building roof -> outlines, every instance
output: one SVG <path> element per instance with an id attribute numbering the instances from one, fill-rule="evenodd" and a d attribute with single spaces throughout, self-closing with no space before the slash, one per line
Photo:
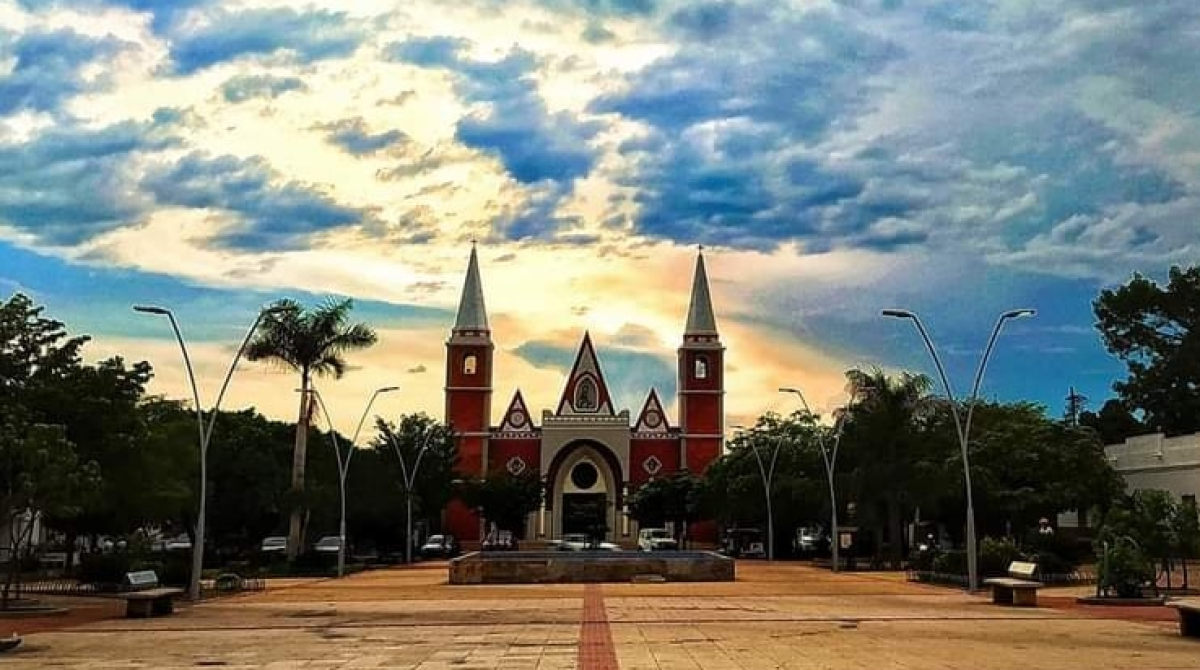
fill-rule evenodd
<path id="1" fill-rule="evenodd" d="M 717 329 L 702 251 L 697 257 L 694 277 L 685 331 L 685 335 L 717 334 Z"/>
<path id="2" fill-rule="evenodd" d="M 488 331 L 489 329 L 475 245 L 471 250 L 466 278 L 458 309 L 454 330 L 459 331 Z"/>

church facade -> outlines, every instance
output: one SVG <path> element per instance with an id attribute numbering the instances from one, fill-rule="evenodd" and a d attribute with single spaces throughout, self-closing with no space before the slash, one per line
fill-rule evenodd
<path id="1" fill-rule="evenodd" d="M 546 491 L 542 508 L 527 519 L 524 540 L 548 540 L 601 525 L 607 528 L 607 541 L 629 543 L 636 540 L 637 524 L 626 516 L 626 497 L 650 479 L 683 470 L 700 474 L 722 453 L 724 430 L 724 349 L 717 329 L 702 252 L 697 258 L 686 323 L 678 351 L 677 395 L 678 407 L 674 422 L 652 387 L 636 415 L 614 406 L 601 365 L 601 356 L 585 331 L 556 407 L 542 410 L 539 420 L 531 411 L 518 387 L 497 426 L 491 422 L 495 382 L 494 343 L 488 322 L 478 258 L 472 247 L 456 321 L 446 345 L 445 418 L 457 440 L 459 473 L 466 477 L 485 477 L 506 472 L 516 475 L 536 472 L 543 479 Z M 469 544 L 482 538 L 482 523 L 473 513 L 456 500 L 446 511 L 446 530 Z M 707 523 L 698 525 L 696 540 L 712 541 Z"/>

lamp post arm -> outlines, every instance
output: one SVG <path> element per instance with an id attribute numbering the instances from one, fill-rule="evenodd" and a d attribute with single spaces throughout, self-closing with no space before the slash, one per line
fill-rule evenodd
<path id="1" fill-rule="evenodd" d="M 944 389 L 950 402 L 952 414 L 961 444 L 965 444 L 965 435 L 954 395 L 943 364 L 925 327 L 919 317 L 914 314 L 911 318 L 933 360 Z"/>
<path id="2" fill-rule="evenodd" d="M 998 318 L 992 331 L 979 364 L 974 378 L 970 396 L 968 402 L 964 429 L 964 434 L 969 435 L 972 423 L 973 414 L 975 407 L 981 382 L 994 347 L 1005 321 L 1010 317 L 1006 313 Z"/>
<path id="3" fill-rule="evenodd" d="M 203 419 L 203 410 L 189 353 L 178 324 L 173 312 L 167 310 L 165 311 L 180 348 L 193 397 L 194 408 L 197 419 L 199 436 L 202 447 L 207 447 L 207 434 Z"/>
<path id="4" fill-rule="evenodd" d="M 336 435 L 336 430 L 332 422 L 332 418 L 325 404 L 322 396 L 314 386 L 310 388 L 309 393 L 316 398 L 321 411 L 325 416 L 332 446 L 336 456 L 339 473 L 340 478 L 344 481 L 345 474 L 347 467 L 343 465 L 343 459 L 338 441 Z"/>
<path id="5" fill-rule="evenodd" d="M 245 335 L 234 357 L 221 386 L 210 416 L 207 428 L 207 435 L 211 436 L 218 412 L 234 373 L 249 343 L 261 322 L 265 312 L 260 310 L 254 321 Z"/>
<path id="6" fill-rule="evenodd" d="M 350 442 L 350 447 L 345 460 L 344 468 L 347 470 L 363 426 L 373 404 L 382 391 L 376 390 L 370 398 L 358 422 Z"/>

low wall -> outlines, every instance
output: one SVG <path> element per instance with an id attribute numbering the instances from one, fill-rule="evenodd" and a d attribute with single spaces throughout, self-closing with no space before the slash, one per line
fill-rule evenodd
<path id="1" fill-rule="evenodd" d="M 584 551 L 576 552 L 554 551 L 518 551 L 514 552 L 473 552 L 452 560 L 449 569 L 450 584 L 588 583 L 609 582 L 629 582 L 637 578 L 660 578 L 666 581 L 681 582 L 733 581 L 735 577 L 735 560 L 712 552 L 690 551 L 636 552 Z"/>

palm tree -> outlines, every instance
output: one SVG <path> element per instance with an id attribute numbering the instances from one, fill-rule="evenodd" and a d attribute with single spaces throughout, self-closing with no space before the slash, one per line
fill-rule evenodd
<path id="1" fill-rule="evenodd" d="M 310 408 L 310 389 L 313 376 L 342 377 L 346 370 L 345 352 L 371 347 L 377 340 L 375 332 L 364 323 L 348 324 L 348 317 L 354 303 L 350 299 L 338 300 L 331 299 L 309 311 L 292 299 L 281 299 L 274 304 L 274 311 L 265 316 L 255 339 L 247 346 L 246 355 L 249 360 L 271 360 L 298 372 L 301 376 L 299 413 L 296 430 L 291 483 L 292 502 L 287 549 L 289 559 L 294 559 L 302 546 L 302 495 L 304 490 L 307 438 L 312 412 Z"/>
<path id="2" fill-rule="evenodd" d="M 869 371 L 855 369 L 847 372 L 855 402 L 847 428 L 852 448 L 857 447 L 858 477 L 863 495 L 882 497 L 891 547 L 890 557 L 894 565 L 898 565 L 902 557 L 902 506 L 905 500 L 919 494 L 923 435 L 920 426 L 934 409 L 928 394 L 932 381 L 926 375 L 904 372 L 897 376 L 889 376 L 877 367 Z M 877 525 L 877 537 L 882 536 L 882 528 Z M 862 510 L 869 515 L 871 510 Z"/>

